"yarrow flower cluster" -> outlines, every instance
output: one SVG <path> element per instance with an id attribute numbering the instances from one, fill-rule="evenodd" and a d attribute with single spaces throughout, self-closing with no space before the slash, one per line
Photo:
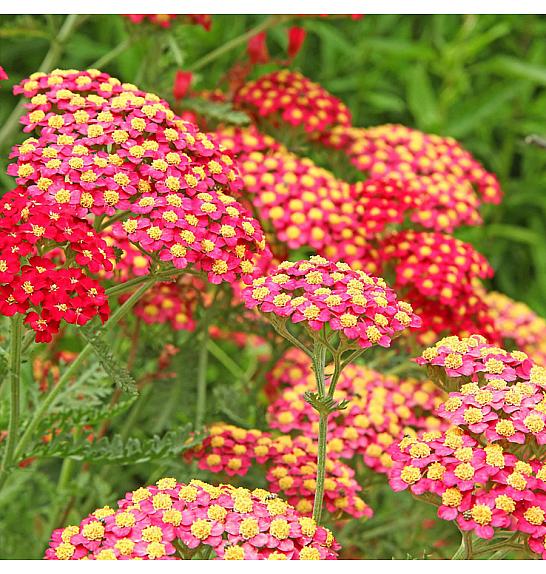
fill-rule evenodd
<path id="1" fill-rule="evenodd" d="M 527 534 L 530 549 L 546 558 L 545 542 L 546 526 L 546 403 L 546 369 L 536 365 L 521 351 L 510 352 L 487 343 L 483 337 L 475 335 L 468 338 L 448 337 L 425 350 L 417 362 L 428 366 L 433 378 L 451 393 L 438 410 L 438 415 L 454 426 L 445 433 L 426 433 L 416 438 L 406 438 L 390 450 L 395 463 L 390 475 L 391 486 L 396 490 L 410 488 L 417 495 L 430 493 L 440 497 L 438 515 L 446 520 L 456 520 L 462 530 L 473 530 L 481 538 L 493 538 L 496 528 Z"/>
<path id="2" fill-rule="evenodd" d="M 194 331 L 196 324 L 194 313 L 197 302 L 197 289 L 193 282 L 181 279 L 177 281 L 155 284 L 134 307 L 134 314 L 148 324 L 169 324 L 175 332 L 179 330 Z"/>
<path id="3" fill-rule="evenodd" d="M 263 137 L 255 132 L 247 135 L 238 134 L 238 141 L 233 141 L 233 133 L 230 129 L 227 133 L 216 132 L 219 141 L 237 154 L 238 164 L 250 201 L 256 210 L 263 225 L 272 227 L 271 242 L 281 241 L 291 249 L 309 246 L 319 251 L 332 244 L 334 231 L 338 234 L 351 223 L 348 216 L 343 213 L 343 205 L 350 205 L 350 185 L 338 179 L 330 172 L 317 166 L 312 160 L 295 155 L 273 145 L 265 150 Z M 255 150 L 250 145 L 251 141 L 255 143 Z M 241 144 L 247 142 L 242 150 Z"/>
<path id="4" fill-rule="evenodd" d="M 434 380 L 438 380 L 447 391 L 459 390 L 462 384 L 469 382 L 477 383 L 481 386 L 494 379 L 502 379 L 511 383 L 521 382 L 525 383 L 530 382 L 541 387 L 546 387 L 546 368 L 535 365 L 525 353 L 517 350 L 510 352 L 488 343 L 484 337 L 479 335 L 472 335 L 466 339 L 455 336 L 444 337 L 433 346 L 424 350 L 421 356 L 415 360 L 418 364 L 427 366 Z"/>
<path id="5" fill-rule="evenodd" d="M 480 163 L 453 138 L 428 134 L 400 125 L 389 124 L 368 128 L 337 127 L 324 135 L 321 142 L 344 152 L 355 167 L 375 179 L 386 178 L 400 180 L 421 196 L 420 209 L 414 213 L 411 220 L 430 229 L 449 232 L 462 225 L 476 225 L 482 222 L 479 212 L 480 202 L 499 203 L 502 195 L 498 181 L 494 175 L 486 171 Z"/>
<path id="6" fill-rule="evenodd" d="M 258 260 L 267 255 L 264 237 L 259 225 L 234 198 L 242 184 L 235 172 L 232 159 L 215 146 L 210 139 L 193 125 L 178 118 L 160 98 L 98 71 L 56 70 L 49 75 L 36 73 L 13 90 L 30 98 L 29 111 L 22 119 L 27 131 L 34 131 L 38 137 L 28 139 L 12 153 L 18 160 L 7 169 L 31 195 L 45 202 L 71 210 L 81 217 L 91 214 L 100 219 L 128 214 L 126 220 L 114 222 L 113 232 L 116 237 L 128 239 L 159 262 L 170 262 L 179 270 L 191 264 L 207 273 L 210 281 L 214 283 L 252 277 Z"/>
<path id="7" fill-rule="evenodd" d="M 388 347 L 392 338 L 408 327 L 419 327 L 420 320 L 408 303 L 397 300 L 394 291 L 387 286 L 383 279 L 370 276 L 361 271 L 356 271 L 344 263 L 333 263 L 319 256 L 314 256 L 309 259 L 296 262 L 285 261 L 272 270 L 269 275 L 254 280 L 251 286 L 244 289 L 242 296 L 248 308 L 258 308 L 261 312 L 273 316 L 272 321 L 283 323 L 288 319 L 293 323 L 303 323 L 310 336 L 327 326 L 350 345 L 354 342 L 362 349 L 377 344 Z"/>
<path id="8" fill-rule="evenodd" d="M 55 530 L 46 554 L 46 560 L 130 560 L 134 559 L 155 560 L 191 559 L 193 555 L 206 549 L 218 560 L 335 560 L 340 547 L 329 530 L 317 525 L 313 519 L 301 516 L 294 508 L 274 494 L 259 488 L 252 491 L 227 484 L 216 486 L 194 479 L 186 485 L 179 483 L 173 478 L 162 478 L 154 485 L 128 492 L 118 503 L 118 508 L 103 507 L 91 514 L 79 524 Z"/>
<path id="9" fill-rule="evenodd" d="M 492 317 L 496 328 L 505 342 L 515 344 L 516 348 L 528 354 L 534 362 L 546 366 L 546 320 L 536 314 L 524 303 L 515 301 L 500 292 L 490 292 L 484 295 L 485 301 L 489 307 L 489 313 Z"/>
<path id="10" fill-rule="evenodd" d="M 499 444 L 481 445 L 461 429 L 455 428 L 444 433 L 433 431 L 404 439 L 390 451 L 395 461 L 389 476 L 391 487 L 396 491 L 410 489 L 416 496 L 427 495 L 427 500 L 438 505 L 438 517 L 447 520 L 455 520 L 462 531 L 472 531 L 480 538 L 489 539 L 493 537 L 497 528 L 529 534 L 529 547 L 546 558 L 544 550 L 544 535 L 546 531 L 546 465 L 537 461 L 526 462 L 509 453 Z"/>
<path id="11" fill-rule="evenodd" d="M 112 270 L 113 253 L 104 240 L 96 233 L 87 220 L 79 218 L 59 205 L 45 204 L 20 187 L 4 195 L 0 211 L 0 313 L 9 317 L 21 312 L 25 317 L 24 322 L 35 331 L 37 342 L 49 342 L 54 334 L 58 332 L 61 321 L 79 325 L 83 325 L 96 316 L 106 320 L 110 312 L 104 289 L 95 278 L 89 275 Z"/>
<path id="12" fill-rule="evenodd" d="M 269 488 L 272 492 L 282 494 L 301 514 L 308 515 L 312 514 L 316 485 L 317 461 L 317 447 L 309 436 L 300 436 L 293 438 L 288 435 L 275 435 L 255 429 L 244 429 L 227 424 L 219 423 L 209 427 L 209 434 L 199 446 L 185 454 L 187 460 L 197 459 L 199 468 L 216 474 L 223 473 L 229 476 L 245 476 L 253 466 L 262 465 Z M 340 454 L 331 449 L 326 465 L 325 497 L 324 502 L 328 512 L 354 517 L 371 516 L 371 510 L 358 495 L 361 489 L 354 476 L 354 470 L 338 459 Z"/>
<path id="13" fill-rule="evenodd" d="M 320 85 L 313 82 L 299 72 L 287 70 L 278 70 L 265 75 L 244 85 L 235 95 L 234 100 L 235 104 L 254 113 L 258 122 L 262 119 L 266 119 L 274 125 L 285 123 L 295 127 L 300 127 L 308 133 L 317 136 L 326 129 L 330 129 L 336 126 L 349 126 L 351 122 L 351 114 L 347 107 L 338 99 L 333 96 Z"/>
<path id="14" fill-rule="evenodd" d="M 318 448 L 316 443 L 308 436 L 298 436 L 294 438 L 286 435 L 277 437 L 273 445 L 275 453 L 272 457 L 266 477 L 271 492 L 280 493 L 303 514 L 311 514 L 313 510 L 313 501 L 317 487 L 317 458 Z M 341 461 L 333 449 L 329 448 L 327 458 L 325 462 L 324 503 L 325 508 L 334 516 L 344 514 L 355 518 L 372 516 L 372 510 L 358 495 L 361 488 L 355 478 L 354 470 Z"/>
<path id="15" fill-rule="evenodd" d="M 330 456 L 351 459 L 357 455 L 362 456 L 367 467 L 377 472 L 387 472 L 393 462 L 387 450 L 392 444 L 408 434 L 415 436 L 419 430 L 436 430 L 442 427 L 441 420 L 432 414 L 443 401 L 442 394 L 431 381 L 419 381 L 415 379 L 400 380 L 397 376 L 384 375 L 360 365 L 349 365 L 342 372 L 333 397 L 338 402 L 349 400 L 349 406 L 333 415 L 329 424 L 328 447 Z M 314 390 L 315 384 L 310 359 L 298 349 L 284 355 L 271 372 L 268 382 L 269 394 L 277 394 L 268 407 L 268 419 L 270 426 L 286 433 L 297 431 L 304 436 L 312 436 L 317 433 L 319 416 L 309 403 L 304 400 L 305 393 Z"/>
<path id="16" fill-rule="evenodd" d="M 486 259 L 470 245 L 445 234 L 405 230 L 388 236 L 374 249 L 369 252 L 366 268 L 369 272 L 379 272 L 384 275 L 388 274 L 391 267 L 395 274 L 393 287 L 412 303 L 416 310 L 423 318 L 423 329 L 419 336 L 429 344 L 435 335 L 454 332 L 464 336 L 474 332 L 482 334 L 493 341 L 498 341 L 499 337 L 488 311 L 488 307 L 483 298 L 480 280 L 492 277 L 493 271 Z"/>
<path id="17" fill-rule="evenodd" d="M 187 23 L 201 25 L 205 30 L 209 31 L 212 24 L 212 16 L 204 14 L 130 14 L 122 16 L 128 19 L 134 24 L 140 24 L 143 22 L 149 22 L 155 25 L 165 28 L 170 28 L 173 23 L 181 21 Z"/>
<path id="18" fill-rule="evenodd" d="M 356 269 L 371 269 L 374 255 L 373 246 L 406 220 L 409 214 L 419 210 L 419 196 L 403 183 L 395 179 L 372 179 L 349 185 L 349 197 L 341 202 L 332 228 L 330 241 L 324 243 L 324 247 L 319 250 L 320 254 L 330 259 L 346 261 Z M 380 270 L 377 265 L 374 270 Z"/>

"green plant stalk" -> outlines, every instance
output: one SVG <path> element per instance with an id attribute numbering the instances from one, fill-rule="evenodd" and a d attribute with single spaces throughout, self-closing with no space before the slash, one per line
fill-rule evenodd
<path id="1" fill-rule="evenodd" d="M 317 464 L 316 487 L 313 509 L 313 519 L 320 525 L 324 494 L 325 472 L 327 449 L 328 413 L 321 413 L 319 420 L 318 454 L 317 459 Z"/>
<path id="2" fill-rule="evenodd" d="M 56 492 L 57 496 L 63 496 L 67 490 L 68 486 L 70 482 L 76 461 L 71 458 L 66 458 L 63 462 L 57 483 Z M 50 514 L 50 522 L 46 532 L 48 533 L 55 529 L 62 526 L 61 520 L 66 512 L 70 507 L 73 502 L 71 498 L 65 506 L 60 502 L 53 504 Z M 77 428 L 74 434 L 75 439 L 79 438 L 82 429 Z"/>
<path id="3" fill-rule="evenodd" d="M 86 16 L 75 14 L 71 14 L 66 17 L 56 37 L 52 41 L 48 51 L 37 71 L 46 73 L 55 67 L 63 53 L 65 45 L 71 35 L 84 20 Z M 24 103 L 21 99 L 13 110 L 1 129 L 0 130 L 0 146 L 3 147 L 4 143 L 10 141 L 13 133 L 17 127 L 23 109 Z"/>
<path id="4" fill-rule="evenodd" d="M 472 532 L 461 531 L 462 537 L 461 543 L 458 549 L 452 557 L 451 560 L 470 560 L 473 558 L 472 537 Z"/>
<path id="5" fill-rule="evenodd" d="M 198 356 L 197 389 L 197 395 L 195 421 L 195 428 L 197 429 L 201 427 L 204 421 L 206 409 L 207 387 L 208 348 L 208 321 L 205 314 L 201 330 L 200 343 L 201 345 Z"/>
<path id="6" fill-rule="evenodd" d="M 248 380 L 248 376 L 240 366 L 218 345 L 213 340 L 209 338 L 207 342 L 208 351 L 235 377 L 245 382 Z"/>
<path id="7" fill-rule="evenodd" d="M 35 411 L 34 415 L 18 443 L 15 452 L 14 459 L 19 460 L 42 418 L 54 404 L 62 391 L 87 358 L 94 351 L 92 345 L 88 343 L 82 350 L 77 357 L 63 374 L 55 386 L 51 390 Z M 138 301 L 155 282 L 155 278 L 151 278 L 145 283 L 122 304 L 103 326 L 103 332 L 106 332 L 118 323 L 132 308 Z M 2 489 L 8 476 L 7 469 L 4 469 L 4 473 L 0 478 L 0 490 Z"/>
<path id="8" fill-rule="evenodd" d="M 121 295 L 146 282 L 153 278 L 154 282 L 167 281 L 186 273 L 191 273 L 191 271 L 183 270 L 176 270 L 174 271 L 170 271 L 160 272 L 155 275 L 149 276 L 148 275 L 135 278 L 120 284 L 114 286 L 105 290 L 106 295 L 109 297 Z"/>
<path id="9" fill-rule="evenodd" d="M 95 69 L 99 69 L 109 63 L 131 46 L 133 42 L 131 37 L 126 38 L 108 52 L 92 63 L 88 68 Z"/>
<path id="10" fill-rule="evenodd" d="M 12 463 L 19 429 L 20 403 L 21 356 L 22 343 L 23 317 L 18 313 L 11 317 L 11 330 L 10 353 L 9 370 L 10 368 L 10 412 L 6 448 L 0 471 L 0 481 L 4 480 Z"/>
<path id="11" fill-rule="evenodd" d="M 253 28 L 241 35 L 225 43 L 221 46 L 211 51 L 196 62 L 191 66 L 191 70 L 195 72 L 199 70 L 226 53 L 245 43 L 251 38 L 257 34 L 264 31 L 273 26 L 287 19 L 287 17 L 283 15 L 272 15 Z"/>
<path id="12" fill-rule="evenodd" d="M 329 414 L 327 411 L 319 412 L 319 425 L 318 448 L 317 463 L 316 488 L 313 509 L 313 517 L 317 524 L 320 524 L 323 503 L 324 493 L 325 472 L 327 449 L 327 440 L 328 418 Z M 326 392 L 324 379 L 325 363 L 325 347 L 317 340 L 315 339 L 313 355 L 313 367 L 317 384 L 317 391 L 320 398 L 325 398 Z"/>

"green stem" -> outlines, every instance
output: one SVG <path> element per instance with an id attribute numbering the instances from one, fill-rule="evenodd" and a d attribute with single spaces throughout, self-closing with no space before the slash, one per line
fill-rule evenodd
<path id="1" fill-rule="evenodd" d="M 510 546 L 506 546 L 498 550 L 487 559 L 490 560 L 499 560 L 504 558 L 508 553 L 514 549 L 514 548 Z M 521 550 L 521 548 L 518 549 Z"/>
<path id="2" fill-rule="evenodd" d="M 183 54 L 178 45 L 174 36 L 169 34 L 168 41 L 169 47 L 173 55 L 176 65 L 180 68 L 182 68 L 184 59 Z"/>
<path id="3" fill-rule="evenodd" d="M 19 429 L 20 403 L 21 356 L 23 323 L 21 314 L 18 313 L 11 318 L 11 338 L 9 370 L 10 378 L 10 413 L 6 446 L 5 452 L 0 471 L 0 482 L 7 475 L 9 467 L 12 465 L 16 442 Z"/>
<path id="4" fill-rule="evenodd" d="M 207 342 L 208 351 L 237 379 L 245 381 L 247 380 L 247 375 L 241 367 L 218 345 L 213 340 L 209 338 Z"/>
<path id="5" fill-rule="evenodd" d="M 56 494 L 59 499 L 52 506 L 50 514 L 50 521 L 47 530 L 48 533 L 57 528 L 61 527 L 62 518 L 66 514 L 73 502 L 73 498 L 69 498 L 67 505 L 62 503 L 67 492 L 74 468 L 75 460 L 67 457 L 63 462 L 59 476 L 56 489 Z M 81 434 L 81 430 L 79 427 L 74 434 L 74 440 L 77 440 Z"/>
<path id="6" fill-rule="evenodd" d="M 87 17 L 82 15 L 73 14 L 67 16 L 56 37 L 52 41 L 48 51 L 37 71 L 46 73 L 51 71 L 56 65 L 63 53 L 65 44 L 73 32 Z M 17 129 L 18 123 L 24 107 L 24 101 L 20 100 L 13 110 L 0 131 L 0 147 L 6 143 L 10 142 L 13 132 Z"/>
<path id="7" fill-rule="evenodd" d="M 324 372 L 325 366 L 325 349 L 321 343 L 316 339 L 314 344 L 313 361 L 313 368 L 315 375 L 317 386 L 317 391 L 320 397 L 324 397 L 326 393 L 325 382 L 325 376 Z"/>
<path id="8" fill-rule="evenodd" d="M 173 270 L 171 271 L 161 272 L 151 276 L 148 275 L 134 278 L 121 284 L 116 285 L 105 290 L 107 297 L 118 296 L 133 289 L 133 288 L 153 279 L 153 282 L 167 281 L 185 273 L 191 274 L 191 271 L 183 270 Z"/>
<path id="9" fill-rule="evenodd" d="M 37 408 L 31 420 L 18 443 L 15 452 L 15 460 L 19 460 L 24 453 L 25 448 L 32 437 L 41 419 L 55 403 L 60 394 L 74 375 L 93 351 L 93 346 L 89 342 L 82 350 L 77 357 L 70 365 L 60 378 L 57 384 L 53 387 L 49 393 Z M 155 281 L 155 277 L 149 280 L 143 285 L 124 302 L 110 318 L 102 328 L 102 332 L 106 333 L 124 317 Z M 7 475 L 5 472 L 0 479 L 0 491 L 4 485 Z"/>
<path id="10" fill-rule="evenodd" d="M 328 410 L 319 412 L 319 426 L 318 447 L 317 464 L 316 487 L 313 509 L 313 519 L 319 524 L 321 519 L 324 493 L 325 472 L 326 460 L 327 442 Z M 320 399 L 324 399 L 326 395 L 324 378 L 325 364 L 325 354 L 326 350 L 322 344 L 315 339 L 313 357 L 313 367 L 317 384 L 317 391 Z"/>
<path id="11" fill-rule="evenodd" d="M 461 543 L 458 549 L 452 557 L 451 560 L 471 560 L 473 556 L 472 543 L 472 533 L 470 532 L 462 531 L 462 538 Z"/>
<path id="12" fill-rule="evenodd" d="M 288 329 L 287 325 L 284 323 L 277 323 L 273 318 L 269 317 L 268 318 L 266 313 L 265 316 L 269 319 L 271 319 L 271 323 L 276 331 L 284 338 L 293 344 L 298 348 L 304 352 L 308 357 L 313 358 L 313 353 L 302 343 L 298 339 L 292 335 Z"/>
<path id="13" fill-rule="evenodd" d="M 251 38 L 257 34 L 281 22 L 286 19 L 286 16 L 280 15 L 272 15 L 253 28 L 241 35 L 221 45 L 204 56 L 191 66 L 191 70 L 195 72 L 206 66 L 208 64 L 235 48 L 247 42 Z"/>
<path id="14" fill-rule="evenodd" d="M 334 353 L 334 371 L 332 376 L 330 380 L 328 391 L 328 396 L 332 398 L 334 394 L 342 369 L 340 353 Z"/>
<path id="15" fill-rule="evenodd" d="M 150 394 L 153 390 L 153 385 L 148 384 L 142 391 L 132 408 L 120 433 L 123 440 L 126 440 L 129 436 L 131 430 L 138 418 L 143 408 L 146 404 Z"/>
<path id="16" fill-rule="evenodd" d="M 195 420 L 195 428 L 198 429 L 202 426 L 205 418 L 206 406 L 207 384 L 208 349 L 208 322 L 205 314 L 201 328 L 200 347 L 198 357 L 197 388 L 197 396 Z"/>
<path id="17" fill-rule="evenodd" d="M 131 46 L 133 41 L 131 37 L 127 37 L 116 46 L 108 52 L 91 64 L 88 68 L 95 69 L 100 69 L 104 66 L 109 63 Z"/>
<path id="18" fill-rule="evenodd" d="M 341 363 L 341 371 L 355 360 L 361 355 L 365 352 L 366 349 L 357 349 L 345 360 Z"/>
<path id="19" fill-rule="evenodd" d="M 328 417 L 328 413 L 321 413 L 319 420 L 318 454 L 317 461 L 316 489 L 313 510 L 313 517 L 317 524 L 320 524 L 321 519 L 324 493 L 325 471 L 327 451 L 327 439 Z"/>

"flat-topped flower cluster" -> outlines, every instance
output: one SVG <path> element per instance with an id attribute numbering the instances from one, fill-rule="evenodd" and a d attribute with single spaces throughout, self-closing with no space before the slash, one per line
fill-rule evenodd
<path id="1" fill-rule="evenodd" d="M 46 559 L 55 560 L 166 560 L 189 559 L 198 552 L 207 552 L 219 560 L 323 560 L 336 559 L 339 546 L 328 529 L 318 526 L 313 519 L 301 516 L 292 506 L 274 494 L 262 489 L 251 490 L 226 484 L 215 486 L 195 479 L 186 484 L 179 483 L 173 478 L 162 478 L 153 485 L 130 492 L 118 502 L 118 508 L 103 507 L 86 517 L 80 524 L 58 529 L 53 532 Z"/>
<path id="2" fill-rule="evenodd" d="M 217 423 L 209 428 L 209 434 L 200 445 L 185 455 L 186 460 L 196 460 L 200 469 L 229 476 L 245 476 L 252 467 L 262 466 L 269 490 L 274 493 L 279 493 L 302 514 L 307 516 L 312 514 L 314 497 L 316 489 L 317 457 L 318 447 L 310 436 L 300 436 L 280 435 L 255 429 L 246 429 L 223 423 Z M 358 495 L 362 489 L 356 480 L 354 470 L 341 460 L 333 444 L 329 447 L 326 465 L 325 498 L 324 503 L 327 510 L 336 516 L 340 514 L 353 517 L 371 516 L 372 511 Z"/>
<path id="3" fill-rule="evenodd" d="M 409 303 L 398 301 L 393 290 L 389 288 L 383 280 L 352 269 L 346 263 L 333 263 L 319 256 L 314 256 L 309 259 L 295 262 L 285 261 L 270 271 L 269 275 L 257 278 L 243 292 L 243 299 L 249 308 L 257 308 L 265 314 L 271 314 L 283 320 L 289 318 L 292 323 L 302 323 L 312 332 L 328 327 L 349 341 L 355 341 L 358 347 L 367 348 L 377 344 L 388 347 L 394 337 L 407 328 L 420 326 L 420 321 Z"/>
<path id="4" fill-rule="evenodd" d="M 241 183 L 235 172 L 232 159 L 216 147 L 209 138 L 192 124 L 178 118 L 160 98 L 95 70 L 84 71 L 60 70 L 48 74 L 36 74 L 16 87 L 15 91 L 31 98 L 28 112 L 22 119 L 27 131 L 35 131 L 38 137 L 29 139 L 11 154 L 18 159 L 8 170 L 33 197 L 45 197 L 48 203 L 62 205 L 82 216 L 111 217 L 129 211 L 126 220 L 114 224 L 115 235 L 127 238 L 162 261 L 171 261 L 176 268 L 184 268 L 190 263 L 207 272 L 210 281 L 214 282 L 252 276 L 255 269 L 255 257 L 266 250 L 263 234 L 259 225 L 235 199 Z"/>
<path id="5" fill-rule="evenodd" d="M 530 549 L 546 558 L 545 542 L 546 522 L 546 368 L 534 364 L 522 351 L 507 351 L 489 344 L 480 335 L 467 338 L 447 337 L 424 351 L 417 362 L 428 366 L 432 375 L 450 394 L 437 411 L 438 415 L 453 426 L 445 432 L 422 433 L 417 437 L 406 437 L 390 450 L 395 463 L 390 473 L 390 484 L 396 490 L 410 488 L 415 495 L 437 495 L 431 500 L 439 506 L 438 515 L 446 520 L 456 520 L 461 530 L 472 530 L 481 538 L 493 538 L 496 528 L 521 533 L 527 537 Z"/>

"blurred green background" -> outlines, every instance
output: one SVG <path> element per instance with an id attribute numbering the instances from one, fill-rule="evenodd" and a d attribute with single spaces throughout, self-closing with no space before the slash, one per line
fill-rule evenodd
<path id="1" fill-rule="evenodd" d="M 486 206 L 484 227 L 459 230 L 458 236 L 472 242 L 489 258 L 497 273 L 491 286 L 525 302 L 546 317 L 546 150 L 524 141 L 531 134 L 546 137 L 546 20 L 545 16 L 493 15 L 442 15 L 422 16 L 368 15 L 359 21 L 348 18 L 296 18 L 268 30 L 268 48 L 273 58 L 286 59 L 287 29 L 294 24 L 307 29 L 307 41 L 292 65 L 348 103 L 353 113 L 355 125 L 366 126 L 396 121 L 425 131 L 456 137 L 498 176 L 506 195 L 501 206 Z M 262 24 L 268 16 L 214 16 L 210 32 L 194 25 L 176 25 L 167 30 L 149 25 L 134 25 L 118 15 L 78 16 L 1 16 L 0 27 L 0 63 L 10 75 L 10 81 L 0 84 L 0 125 L 6 121 L 17 101 L 10 93 L 12 83 L 38 70 L 45 57 L 53 67 L 84 68 L 107 62 L 102 69 L 122 79 L 153 90 L 170 100 L 175 69 L 191 69 L 201 57 L 230 43 L 253 28 Z M 242 42 L 195 73 L 194 89 L 217 87 L 227 69 L 244 56 L 247 42 Z M 15 129 L 0 132 L 2 174 L 0 184 L 5 190 L 13 183 L 4 175 L 8 149 L 20 136 Z M 269 69 L 272 64 L 256 68 L 254 75 Z"/>

